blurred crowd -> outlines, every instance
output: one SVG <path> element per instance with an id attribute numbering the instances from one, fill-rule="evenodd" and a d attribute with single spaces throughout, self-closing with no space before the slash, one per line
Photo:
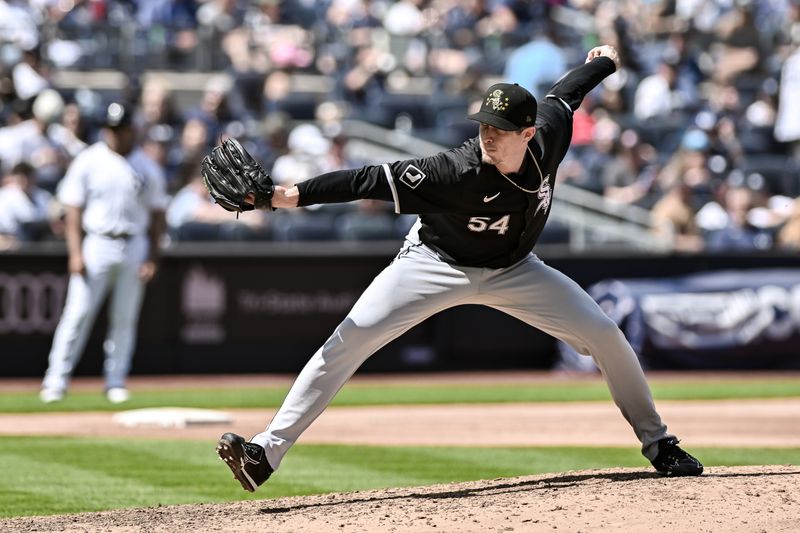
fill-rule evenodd
<path id="1" fill-rule="evenodd" d="M 618 47 L 624 66 L 589 96 L 575 115 L 573 143 L 558 179 L 601 195 L 615 204 L 636 206 L 651 211 L 654 233 L 666 236 L 681 250 L 762 250 L 800 246 L 800 0 L 176 0 L 0 0 L 0 248 L 21 241 L 60 238 L 62 213 L 52 196 L 74 155 L 100 138 L 99 114 L 110 98 L 136 105 L 140 148 L 164 169 L 172 199 L 167 215 L 172 240 L 398 239 L 411 222 L 390 212 L 392 206 L 369 201 L 273 214 L 248 213 L 238 219 L 211 204 L 199 176 L 199 161 L 220 138 L 235 136 L 243 141 L 280 183 L 294 183 L 323 172 L 365 164 L 342 129 L 344 119 L 357 119 L 451 147 L 478 133 L 466 116 L 490 82 L 505 79 L 523 84 L 539 98 L 568 69 L 582 62 L 588 49 L 599 43 Z M 89 72 L 109 69 L 121 72 L 128 82 L 115 92 L 84 86 L 58 87 L 59 71 Z M 207 73 L 192 102 L 180 99 L 169 72 Z"/>

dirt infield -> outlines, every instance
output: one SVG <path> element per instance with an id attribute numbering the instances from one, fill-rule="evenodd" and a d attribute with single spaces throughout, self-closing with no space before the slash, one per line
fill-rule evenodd
<path id="1" fill-rule="evenodd" d="M 711 468 L 700 478 L 663 479 L 651 472 L 633 469 L 598 470 L 531 476 L 416 488 L 384 490 L 220 504 L 168 506 L 75 515 L 0 520 L 0 530 L 10 533 L 51 531 L 70 532 L 98 531 L 109 532 L 173 532 L 177 531 L 242 533 L 267 532 L 274 533 L 377 532 L 394 533 L 471 532 L 594 532 L 791 533 L 796 533 L 800 516 L 800 496 L 797 489 L 800 478 L 800 467 L 786 466 Z"/>
<path id="2" fill-rule="evenodd" d="M 353 407 L 331 407 L 302 436 L 300 443 L 368 444 L 377 445 L 506 446 L 637 446 L 635 436 L 611 401 L 597 402 Z M 690 446 L 777 447 L 800 447 L 800 399 L 790 399 L 719 401 L 659 401 L 659 410 L 673 432 L 678 435 Z M 227 410 L 234 418 L 231 425 L 199 425 L 180 428 L 167 428 L 151 426 L 123 427 L 113 422 L 113 413 L 97 412 L 0 415 L 0 435 L 41 435 L 96 436 L 207 440 L 213 443 L 222 432 L 229 430 L 249 436 L 261 431 L 275 410 Z"/>
<path id="3" fill-rule="evenodd" d="M 372 444 L 377 445 L 514 446 L 573 445 L 636 446 L 633 433 L 612 402 L 588 402 L 473 405 L 424 405 L 330 408 L 303 435 L 300 443 Z M 657 406 L 670 430 L 681 437 L 688 446 L 800 447 L 800 398 L 706 401 L 658 401 Z M 214 442 L 222 431 L 232 430 L 247 436 L 260 432 L 273 415 L 274 409 L 226 410 L 234 417 L 231 426 L 191 426 L 183 428 L 140 427 L 126 428 L 115 425 L 110 412 L 0 415 L 0 435 L 120 436 L 137 438 L 204 439 Z M 523 385 L 551 384 L 559 382 L 599 383 L 600 376 L 545 372 L 516 371 L 511 372 L 357 375 L 351 382 L 363 385 L 463 385 L 494 384 Z M 211 376 L 132 376 L 130 386 L 134 395 L 139 391 L 189 388 L 250 387 L 290 387 L 294 375 L 217 375 Z M 707 380 L 737 380 L 753 378 L 748 374 L 692 373 L 657 373 L 649 376 L 662 381 L 697 382 L 699 387 Z M 35 379 L 0 379 L 0 390 L 11 392 L 36 392 L 41 382 Z M 102 391 L 101 378 L 76 378 L 70 389 L 76 391 Z M 786 373 L 759 373 L 759 380 L 786 379 Z"/>

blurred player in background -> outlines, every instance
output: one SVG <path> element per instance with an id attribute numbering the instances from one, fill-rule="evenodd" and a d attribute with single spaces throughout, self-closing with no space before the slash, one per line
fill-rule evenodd
<path id="1" fill-rule="evenodd" d="M 126 382 L 134 350 L 137 325 L 145 285 L 156 273 L 159 241 L 164 227 L 164 213 L 168 200 L 165 190 L 165 180 L 161 169 L 136 146 L 136 133 L 132 123 L 132 111 L 119 103 L 111 103 L 106 110 L 102 140 L 80 153 L 70 166 L 58 190 L 58 199 L 65 205 L 70 278 L 65 307 L 55 334 L 40 397 L 46 403 L 60 401 L 65 395 L 71 375 L 82 353 L 98 311 L 110 290 L 112 295 L 109 310 L 109 329 L 103 346 L 105 354 L 104 372 L 106 397 L 114 404 L 129 400 Z"/>

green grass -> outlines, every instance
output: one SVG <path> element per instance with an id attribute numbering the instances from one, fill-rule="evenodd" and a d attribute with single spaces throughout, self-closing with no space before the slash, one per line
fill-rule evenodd
<path id="1" fill-rule="evenodd" d="M 521 384 L 437 385 L 365 385 L 354 383 L 346 385 L 334 400 L 334 405 L 347 406 L 470 403 L 593 401 L 605 401 L 610 398 L 606 385 L 599 381 L 585 381 Z M 133 400 L 122 408 L 129 409 L 164 406 L 175 406 L 218 409 L 278 407 L 287 391 L 286 387 L 202 389 L 133 390 Z M 650 381 L 657 400 L 700 400 L 725 399 L 800 397 L 800 378 L 780 380 L 754 378 L 750 380 L 724 379 L 716 380 Z M 61 411 L 118 410 L 122 407 L 110 405 L 99 392 L 71 392 L 63 403 L 43 406 L 34 392 L 0 393 L 0 413 Z"/>
<path id="2" fill-rule="evenodd" d="M 617 466 L 651 468 L 635 448 L 542 447 L 538 448 L 464 448 L 303 445 L 294 448 L 286 458 L 280 471 L 256 495 L 244 492 L 215 454 L 210 442 L 145 440 L 59 438 L 0 438 L 0 517 L 69 513 L 117 508 L 188 503 L 232 501 L 389 487 L 409 486 Z M 692 450 L 708 465 L 777 464 L 800 464 L 800 449 L 747 449 L 697 448 Z"/>

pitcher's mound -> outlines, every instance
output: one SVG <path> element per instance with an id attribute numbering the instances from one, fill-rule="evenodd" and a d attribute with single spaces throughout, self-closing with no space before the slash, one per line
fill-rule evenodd
<path id="1" fill-rule="evenodd" d="M 379 490 L 221 504 L 186 505 L 124 510 L 68 516 L 24 518 L 0 521 L 0 531 L 149 531 L 300 532 L 472 532 L 505 531 L 530 532 L 696 532 L 796 532 L 800 515 L 800 466 L 770 466 L 710 467 L 703 476 L 692 478 L 661 478 L 651 471 L 636 469 L 593 470 L 413 488 Z M 260 489 L 265 498 L 269 496 L 268 484 Z"/>

